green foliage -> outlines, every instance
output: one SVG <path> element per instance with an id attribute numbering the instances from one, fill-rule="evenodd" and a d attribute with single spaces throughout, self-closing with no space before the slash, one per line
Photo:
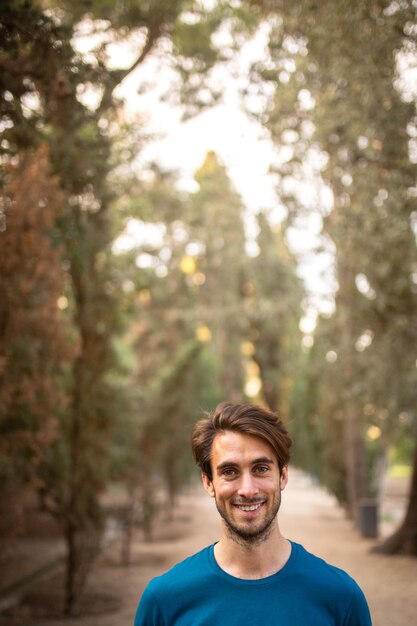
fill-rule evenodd
<path id="1" fill-rule="evenodd" d="M 296 273 L 296 263 L 285 242 L 284 232 L 279 229 L 274 232 L 263 213 L 258 216 L 259 230 L 257 241 L 260 253 L 247 261 L 247 280 L 243 286 L 245 296 L 245 307 L 249 325 L 248 337 L 254 346 L 253 358 L 259 368 L 262 382 L 262 395 L 269 408 L 287 416 L 291 415 L 290 400 L 290 389 L 296 378 L 297 364 L 300 347 L 300 339 L 298 326 L 301 315 L 301 303 L 304 293 Z"/>
<path id="2" fill-rule="evenodd" d="M 244 385 L 244 376 L 241 351 L 241 346 L 244 336 L 246 323 L 242 316 L 241 286 L 243 281 L 245 260 L 245 237 L 243 223 L 243 207 L 240 199 L 228 180 L 224 166 L 220 164 L 215 154 L 209 151 L 202 166 L 196 173 L 196 180 L 201 188 L 192 196 L 190 210 L 191 239 L 200 246 L 201 252 L 196 255 L 196 270 L 202 277 L 202 283 L 198 291 L 198 299 L 200 322 L 207 325 L 211 330 L 213 352 L 218 362 L 218 384 L 223 397 L 233 401 L 241 401 Z"/>
<path id="3" fill-rule="evenodd" d="M 72 365 L 72 376 L 63 379 L 70 384 L 68 409 L 59 421 L 59 440 L 48 451 L 39 474 L 42 478 L 42 494 L 46 505 L 62 522 L 68 547 L 66 612 L 73 612 L 94 554 L 98 549 L 103 523 L 99 497 L 108 480 L 108 456 L 114 412 L 124 404 L 129 410 L 136 397 L 123 399 L 115 391 L 117 376 L 111 373 L 116 367 L 111 338 L 119 331 L 124 320 L 116 310 L 114 297 L 122 291 L 115 281 L 117 270 L 110 269 L 112 228 L 110 209 L 113 192 L 109 185 L 113 157 L 108 129 L 114 120 L 119 106 L 113 94 L 115 88 L 131 70 L 140 65 L 162 37 L 167 41 L 172 35 L 184 2 L 46 2 L 41 4 L 28 2 L 4 2 L 0 9 L 0 56 L 2 65 L 0 111 L 5 131 L 1 147 L 6 160 L 29 146 L 35 146 L 42 140 L 48 141 L 52 161 L 59 178 L 63 199 L 55 230 L 70 280 L 64 284 L 79 341 L 79 351 Z M 136 59 L 130 68 L 111 68 L 106 65 L 106 45 L 134 33 L 140 34 Z M 91 63 L 75 50 L 78 21 L 86 18 L 94 29 L 103 27 L 99 20 L 110 19 L 108 31 L 92 55 L 96 55 Z M 80 96 L 89 88 L 102 96 L 96 109 L 86 107 Z M 149 207 L 159 206 L 161 199 L 155 197 Z M 40 311 L 36 303 L 35 315 Z"/>
<path id="4" fill-rule="evenodd" d="M 179 19 L 177 22 L 173 39 L 174 49 L 177 54 L 186 58 L 192 58 L 200 62 L 200 67 L 197 65 L 194 70 L 204 69 L 205 70 L 212 65 L 217 60 L 218 54 L 217 50 L 213 47 L 211 39 L 214 28 L 214 23 L 200 20 L 195 23 L 188 23 Z"/>
<path id="5" fill-rule="evenodd" d="M 133 0 L 87 0 L 44 0 L 44 5 L 63 13 L 66 19 L 72 23 L 77 22 L 85 18 L 91 18 L 99 20 L 108 20 L 114 29 L 128 31 L 135 27 L 152 27 L 170 23 L 176 16 L 184 3 L 183 0 L 137 1 Z"/>
<path id="6" fill-rule="evenodd" d="M 369 5 L 359 2 L 335 7 L 332 2 L 287 4 L 287 3 L 252 2 L 271 25 L 269 40 L 270 59 L 254 68 L 260 81 L 267 81 L 275 88 L 263 118 L 278 146 L 285 146 L 288 157 L 278 172 L 280 190 L 291 220 L 297 220 L 314 208 L 302 198 L 293 182 L 306 180 L 306 165 L 321 151 L 323 165 L 315 169 L 334 196 L 333 211 L 318 208 L 323 220 L 323 233 L 334 245 L 337 283 L 336 309 L 331 321 L 320 318 L 315 340 L 317 345 L 307 371 L 308 382 L 301 386 L 307 394 L 313 392 L 314 402 L 305 397 L 305 414 L 299 417 L 298 434 L 311 422 L 311 448 L 317 450 L 321 461 L 321 475 L 342 500 L 347 500 L 353 515 L 359 497 L 371 489 L 371 477 L 397 432 L 401 431 L 400 414 L 404 411 L 414 416 L 415 395 L 415 355 L 411 347 L 415 342 L 416 297 L 411 278 L 416 261 L 415 236 L 411 227 L 413 200 L 406 190 L 415 184 L 415 164 L 410 162 L 406 128 L 415 124 L 414 104 L 401 97 L 396 87 L 397 73 L 396 56 L 406 42 L 409 23 L 415 22 L 415 7 L 407 1 L 394 10 L 385 3 Z M 369 433 L 380 433 L 378 442 L 364 438 L 370 427 Z M 338 478 L 335 485 L 334 476 L 345 477 L 345 487 Z"/>

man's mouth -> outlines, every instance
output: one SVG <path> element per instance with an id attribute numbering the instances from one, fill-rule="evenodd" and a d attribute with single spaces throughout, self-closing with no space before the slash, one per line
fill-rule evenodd
<path id="1" fill-rule="evenodd" d="M 249 512 L 250 511 L 255 511 L 259 509 L 264 503 L 262 502 L 256 502 L 258 503 L 248 504 L 242 504 L 236 503 L 233 505 L 243 511 Z"/>

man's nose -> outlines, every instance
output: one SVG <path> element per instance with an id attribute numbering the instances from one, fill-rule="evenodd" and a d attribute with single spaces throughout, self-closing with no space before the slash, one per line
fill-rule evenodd
<path id="1" fill-rule="evenodd" d="M 259 490 L 256 479 L 250 472 L 242 474 L 238 490 L 238 495 L 247 498 L 252 498 L 258 494 Z"/>

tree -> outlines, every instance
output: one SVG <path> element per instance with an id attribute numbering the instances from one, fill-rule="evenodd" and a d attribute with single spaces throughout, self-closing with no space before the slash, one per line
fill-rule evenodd
<path id="1" fill-rule="evenodd" d="M 47 147 L 44 143 L 37 151 L 26 151 L 8 168 L 1 201 L 0 264 L 0 291 L 2 295 L 0 306 L 0 423 L 1 441 L 0 445 L 2 542 L 7 540 L 8 533 L 16 530 L 17 520 L 9 516 L 16 513 L 10 502 L 18 501 L 27 486 L 43 491 L 42 468 L 47 461 L 49 450 L 59 435 L 59 421 L 68 409 L 69 373 L 71 363 L 76 355 L 77 345 L 70 332 L 64 310 L 66 300 L 62 290 L 65 279 L 63 267 L 62 248 L 59 244 L 57 224 L 64 202 L 58 178 L 52 174 Z"/>
<path id="2" fill-rule="evenodd" d="M 248 338 L 254 345 L 253 359 L 259 368 L 264 400 L 272 411 L 279 411 L 288 416 L 290 410 L 289 403 L 290 391 L 289 387 L 294 382 L 296 357 L 300 343 L 298 324 L 301 316 L 301 304 L 303 292 L 300 281 L 296 274 L 296 264 L 285 242 L 283 230 L 273 231 L 265 215 L 261 213 L 258 217 L 259 233 L 257 240 L 260 254 L 247 260 L 247 280 L 243 288 L 246 298 L 246 313 L 249 323 Z"/>
<path id="3" fill-rule="evenodd" d="M 201 322 L 207 324 L 211 331 L 213 352 L 218 365 L 218 385 L 223 397 L 231 401 L 240 401 L 243 393 L 244 381 L 241 346 L 245 332 L 245 323 L 242 317 L 241 289 L 245 260 L 245 236 L 242 216 L 243 208 L 240 198 L 231 185 L 224 167 L 213 152 L 209 152 L 195 177 L 200 189 L 191 197 L 190 224 L 191 236 L 190 249 L 194 246 L 197 250 L 194 262 L 192 254 L 190 260 L 201 284 L 198 297 L 198 312 Z"/>
<path id="4" fill-rule="evenodd" d="M 334 405 L 334 418 L 342 421 L 344 434 L 346 498 L 351 515 L 355 518 L 359 499 L 374 487 L 368 473 L 369 449 L 365 437 L 369 425 L 381 431 L 380 456 L 384 453 L 398 424 L 398 415 L 405 410 L 413 415 L 414 357 L 408 347 L 414 343 L 416 304 L 411 277 L 415 260 L 415 241 L 410 222 L 412 199 L 406 191 L 415 181 L 415 167 L 409 160 L 406 126 L 413 123 L 414 108 L 396 89 L 396 60 L 409 36 L 409 25 L 415 21 L 415 6 L 407 1 L 394 11 L 384 2 L 368 5 L 356 1 L 347 9 L 341 5 L 336 12 L 332 3 L 287 5 L 283 3 L 253 2 L 262 16 L 270 16 L 270 31 L 268 68 L 258 64 L 258 76 L 275 84 L 274 95 L 262 117 L 278 145 L 285 145 L 290 155 L 280 170 L 280 188 L 291 215 L 299 218 L 308 207 L 297 192 L 293 181 L 304 181 L 312 162 L 308 155 L 322 156 L 321 176 L 333 193 L 334 205 L 331 213 L 321 209 L 325 235 L 333 242 L 338 286 L 331 351 L 334 355 L 331 379 L 324 379 L 320 385 L 325 406 Z"/>
<path id="5" fill-rule="evenodd" d="M 60 473 L 44 472 L 50 481 L 49 507 L 63 520 L 68 551 L 66 612 L 75 613 L 88 568 L 98 548 L 103 522 L 99 496 L 106 483 L 106 464 L 112 415 L 107 374 L 113 362 L 111 339 L 117 328 L 117 316 L 110 292 L 109 254 L 112 235 L 110 212 L 112 195 L 109 185 L 111 166 L 111 130 L 119 105 L 113 91 L 133 70 L 139 67 L 162 40 L 168 43 L 179 68 L 192 65 L 203 83 L 204 72 L 215 62 L 216 54 L 209 35 L 220 23 L 222 14 L 208 14 L 198 3 L 190 5 L 184 1 L 139 3 L 133 1 L 121 3 L 48 2 L 45 11 L 37 2 L 8 0 L 1 5 L 1 89 L 0 109 L 5 129 L 2 152 L 6 160 L 29 146 L 36 146 L 42 140 L 48 141 L 52 161 L 65 197 L 64 207 L 59 217 L 60 238 L 71 281 L 69 301 L 79 342 L 79 351 L 73 365 L 70 409 L 62 428 L 64 440 L 57 456 L 63 459 Z M 108 45 L 132 33 L 140 36 L 136 57 L 129 67 L 112 68 L 106 59 Z M 87 61 L 75 48 L 79 23 L 88 19 L 100 42 Z M 98 105 L 94 108 L 82 96 L 89 90 L 98 95 Z M 183 8 L 196 12 L 194 21 L 183 19 Z M 200 33 L 196 43 L 191 45 L 190 33 Z M 197 103 L 199 90 L 196 86 L 193 93 Z"/>
<path id="6" fill-rule="evenodd" d="M 395 554 L 402 553 L 411 556 L 417 556 L 417 464 L 417 447 L 413 457 L 413 467 L 409 493 L 407 510 L 403 521 L 397 531 L 378 546 L 374 550 L 381 553 L 388 554 Z"/>

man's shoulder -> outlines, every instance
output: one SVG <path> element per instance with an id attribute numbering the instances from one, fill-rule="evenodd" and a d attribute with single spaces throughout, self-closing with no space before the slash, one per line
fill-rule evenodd
<path id="1" fill-rule="evenodd" d="M 319 600 L 323 606 L 327 606 L 330 613 L 339 616 L 337 623 L 361 625 L 371 626 L 371 620 L 367 603 L 363 592 L 355 580 L 344 570 L 307 551 L 303 546 L 296 544 L 297 553 L 296 584 L 298 588 L 302 587 L 306 596 L 315 604 Z"/>
<path id="2" fill-rule="evenodd" d="M 335 587 L 339 587 L 343 593 L 350 589 L 353 591 L 358 586 L 354 579 L 344 570 L 336 566 L 329 563 L 321 557 L 310 552 L 300 544 L 295 544 L 297 551 L 297 560 L 301 569 L 304 573 L 308 573 L 309 577 L 327 586 L 330 585 Z"/>
<path id="3" fill-rule="evenodd" d="M 207 547 L 177 563 L 163 574 L 152 579 L 148 585 L 148 589 L 154 593 L 158 593 L 172 589 L 182 588 L 186 583 L 187 585 L 206 574 L 209 567 L 209 555 L 212 545 Z"/>

